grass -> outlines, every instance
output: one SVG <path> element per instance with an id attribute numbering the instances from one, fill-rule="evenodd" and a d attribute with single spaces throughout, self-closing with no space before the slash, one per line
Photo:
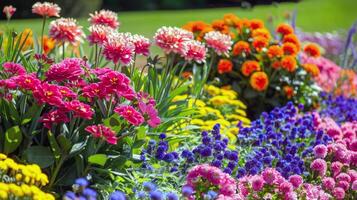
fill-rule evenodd
<path id="1" fill-rule="evenodd" d="M 215 19 L 220 18 L 226 13 L 234 13 L 241 17 L 266 19 L 270 16 L 281 17 L 285 12 L 290 11 L 297 10 L 297 25 L 307 31 L 318 31 L 323 32 L 349 28 L 357 19 L 357 13 L 355 9 L 357 5 L 357 0 L 303 0 L 298 3 L 282 3 L 278 5 L 269 5 L 257 6 L 252 9 L 228 8 L 208 9 L 190 10 L 168 11 L 153 11 L 125 12 L 119 13 L 119 19 L 121 23 L 120 31 L 125 32 L 129 32 L 142 34 L 148 37 L 152 37 L 156 30 L 162 26 L 181 26 L 189 21 L 202 20 L 209 22 Z M 26 19 L 24 20 L 11 20 L 11 26 L 17 30 L 21 30 L 25 28 L 32 28 L 39 35 L 41 27 L 41 19 Z M 79 23 L 86 28 L 88 24 L 87 19 L 79 19 Z M 0 30 L 6 21 L 1 21 Z"/>

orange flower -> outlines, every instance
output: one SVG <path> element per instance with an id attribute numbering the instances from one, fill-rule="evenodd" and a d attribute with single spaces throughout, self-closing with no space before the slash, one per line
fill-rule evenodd
<path id="1" fill-rule="evenodd" d="M 314 77 L 318 76 L 320 72 L 319 68 L 314 64 L 308 63 L 304 64 L 302 66 L 305 70 L 306 71 Z"/>
<path id="2" fill-rule="evenodd" d="M 293 98 L 291 97 L 294 96 L 294 89 L 290 86 L 285 86 L 284 85 L 283 90 L 287 98 L 289 99 Z"/>
<path id="3" fill-rule="evenodd" d="M 233 67 L 233 63 L 230 60 L 226 59 L 220 59 L 220 61 L 218 63 L 218 73 L 221 74 L 227 73 L 231 72 Z"/>
<path id="4" fill-rule="evenodd" d="M 270 32 L 265 28 L 261 28 L 253 30 L 252 35 L 253 38 L 259 36 L 261 36 L 267 39 L 268 41 L 271 37 Z"/>
<path id="5" fill-rule="evenodd" d="M 236 15 L 232 13 L 227 13 L 229 14 L 225 14 L 223 18 L 224 21 L 227 26 L 229 26 L 233 27 L 237 25 L 239 20 L 239 19 Z"/>
<path id="6" fill-rule="evenodd" d="M 283 43 L 282 48 L 285 55 L 290 55 L 295 56 L 298 52 L 298 50 L 295 44 L 288 42 L 287 43 Z"/>
<path id="7" fill-rule="evenodd" d="M 47 37 L 49 36 L 44 35 L 43 38 L 43 49 L 45 54 L 48 54 L 55 46 L 55 40 L 52 40 L 54 39 Z"/>
<path id="8" fill-rule="evenodd" d="M 277 70 L 278 69 L 281 67 L 281 62 L 279 61 L 274 61 L 271 65 L 272 68 Z"/>
<path id="9" fill-rule="evenodd" d="M 184 71 L 181 76 L 183 77 L 181 78 L 188 79 L 192 76 L 192 72 L 188 71 Z"/>
<path id="10" fill-rule="evenodd" d="M 19 41 L 20 39 L 20 44 L 23 44 L 22 50 L 26 50 L 32 47 L 33 45 L 33 33 L 31 29 L 27 28 L 22 32 L 22 35 L 18 35 L 16 38 L 16 43 L 18 39 Z"/>
<path id="11" fill-rule="evenodd" d="M 259 52 L 265 47 L 268 45 L 268 40 L 264 37 L 260 36 L 256 36 L 258 37 L 253 38 L 253 47 Z"/>
<path id="12" fill-rule="evenodd" d="M 213 29 L 214 29 L 223 33 L 229 33 L 229 27 L 225 24 L 224 20 L 218 19 L 220 20 L 214 20 L 212 23 L 212 25 Z"/>
<path id="13" fill-rule="evenodd" d="M 283 56 L 284 52 L 283 51 L 279 45 L 273 45 L 269 47 L 267 53 L 268 57 L 270 58 L 279 57 Z"/>
<path id="14" fill-rule="evenodd" d="M 285 43 L 289 42 L 295 44 L 299 51 L 300 47 L 300 42 L 298 38 L 295 34 L 287 34 L 289 35 L 285 35 L 283 39 L 283 43 Z"/>
<path id="15" fill-rule="evenodd" d="M 247 61 L 245 61 L 242 66 L 241 71 L 244 76 L 249 76 L 255 71 L 260 71 L 260 66 L 258 62 L 257 61 L 249 60 Z"/>
<path id="16" fill-rule="evenodd" d="M 211 26 L 208 26 L 205 28 L 198 34 L 197 39 L 198 41 L 202 41 L 203 37 L 204 39 L 205 34 L 214 30 Z"/>
<path id="17" fill-rule="evenodd" d="M 236 27 L 240 30 L 244 28 L 245 26 L 245 28 L 249 28 L 250 26 L 250 20 L 249 20 L 245 18 L 241 19 L 240 19 L 237 24 Z"/>
<path id="18" fill-rule="evenodd" d="M 267 74 L 264 72 L 254 72 L 250 78 L 250 84 L 252 88 L 258 91 L 262 91 L 266 90 L 269 84 L 269 80 Z"/>
<path id="19" fill-rule="evenodd" d="M 294 31 L 292 27 L 290 25 L 282 23 L 283 24 L 279 24 L 276 30 L 276 32 L 282 34 L 282 35 L 286 35 L 294 33 Z"/>
<path id="20" fill-rule="evenodd" d="M 320 51 L 318 45 L 317 45 L 313 43 L 311 43 L 307 44 L 304 48 L 304 52 L 308 54 L 310 56 L 315 57 L 319 57 L 320 55 Z"/>
<path id="21" fill-rule="evenodd" d="M 244 52 L 245 54 L 249 54 L 250 52 L 250 46 L 248 42 L 242 41 L 238 41 L 233 47 L 233 55 L 235 56 L 240 55 Z"/>
<path id="22" fill-rule="evenodd" d="M 261 20 L 257 19 L 254 19 L 250 20 L 250 27 L 252 30 L 259 29 L 263 28 L 264 26 L 264 22 Z"/>
<path id="23" fill-rule="evenodd" d="M 210 25 L 202 21 L 193 21 L 188 23 L 182 27 L 183 29 L 196 33 L 194 32 L 199 32 L 203 31 L 206 27 L 210 26 Z"/>
<path id="24" fill-rule="evenodd" d="M 282 58 L 281 63 L 281 67 L 289 72 L 294 72 L 296 70 L 297 64 L 296 60 L 294 56 L 286 56 Z"/>

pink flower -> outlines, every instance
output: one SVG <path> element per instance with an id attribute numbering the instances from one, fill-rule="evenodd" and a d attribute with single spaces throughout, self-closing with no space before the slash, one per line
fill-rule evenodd
<path id="1" fill-rule="evenodd" d="M 83 60 L 78 58 L 67 58 L 60 62 L 61 63 L 51 65 L 49 69 L 45 74 L 46 76 L 48 81 L 55 81 L 59 82 L 67 80 L 69 81 L 73 81 L 77 80 L 81 77 L 80 76 L 84 74 L 84 69 L 83 71 L 82 66 L 86 66 Z"/>
<path id="2" fill-rule="evenodd" d="M 77 94 L 67 87 L 65 86 L 58 86 L 60 93 L 64 96 L 62 97 L 71 98 L 76 98 L 77 96 Z"/>
<path id="3" fill-rule="evenodd" d="M 42 116 L 40 121 L 42 122 L 47 129 L 51 129 L 53 125 L 54 124 L 65 123 L 69 122 L 69 119 L 66 114 L 63 110 L 53 110 L 55 111 L 51 111 L 47 113 L 46 113 Z"/>
<path id="4" fill-rule="evenodd" d="M 332 162 L 331 165 L 331 169 L 333 176 L 335 176 L 339 174 L 340 173 L 343 166 L 344 165 L 340 162 L 336 161 L 337 162 Z"/>
<path id="5" fill-rule="evenodd" d="M 315 146 L 313 150 L 314 154 L 316 158 L 325 158 L 327 154 L 327 147 L 325 145 L 321 144 L 318 144 L 320 145 Z"/>
<path id="6" fill-rule="evenodd" d="M 175 27 L 163 27 L 159 29 L 158 29 L 154 37 L 155 44 L 161 48 L 165 53 L 166 54 L 175 53 L 183 55 L 187 52 L 187 48 L 184 42 L 188 41 L 193 39 L 193 35 L 192 32 L 187 31 L 183 29 Z"/>
<path id="7" fill-rule="evenodd" d="M 213 31 L 206 33 L 204 37 L 206 43 L 208 47 L 212 48 L 218 55 L 227 55 L 229 52 L 233 43 L 230 36 L 228 35 L 223 34 L 217 31 Z"/>
<path id="8" fill-rule="evenodd" d="M 49 33 L 50 37 L 60 42 L 68 42 L 72 44 L 75 44 L 81 41 L 84 34 L 82 30 L 82 27 L 77 25 L 75 19 L 69 18 L 60 18 L 50 23 Z"/>
<path id="9" fill-rule="evenodd" d="M 23 75 L 26 74 L 26 70 L 25 69 L 22 65 L 12 62 L 6 62 L 3 64 L 4 72 L 11 74 L 11 76 L 19 75 Z"/>
<path id="10" fill-rule="evenodd" d="M 61 9 L 57 4 L 46 2 L 43 3 L 37 2 L 32 6 L 32 13 L 37 14 L 43 16 L 50 17 L 54 16 L 55 17 L 59 17 L 59 12 L 60 14 Z"/>
<path id="11" fill-rule="evenodd" d="M 91 24 L 92 25 L 102 25 L 110 27 L 114 29 L 118 28 L 120 24 L 118 21 L 116 13 L 108 10 L 100 10 L 99 12 L 97 11 L 96 10 L 94 14 L 90 14 L 90 18 L 88 20 Z"/>
<path id="12" fill-rule="evenodd" d="M 195 40 L 191 40 L 184 43 L 187 49 L 187 51 L 182 56 L 188 61 L 194 61 L 198 63 L 204 63 L 206 58 L 206 52 L 207 50 L 205 46 L 200 42 Z"/>
<path id="13" fill-rule="evenodd" d="M 89 31 L 90 33 L 87 37 L 87 38 L 91 45 L 96 44 L 97 44 L 100 46 L 101 46 L 107 41 L 108 35 L 111 33 L 109 32 L 115 31 L 109 27 L 102 25 L 93 25 L 89 27 Z"/>
<path id="14" fill-rule="evenodd" d="M 41 104 L 46 103 L 55 106 L 62 106 L 63 104 L 62 98 L 63 98 L 58 86 L 56 85 L 45 83 L 40 84 L 42 85 L 37 86 L 33 93 L 34 96 L 37 101 Z"/>
<path id="15" fill-rule="evenodd" d="M 303 182 L 303 180 L 301 176 L 299 175 L 292 175 L 289 177 L 289 181 L 293 186 L 294 188 L 298 188 Z"/>
<path id="16" fill-rule="evenodd" d="M 93 137 L 97 138 L 101 138 L 101 137 L 105 139 L 109 144 L 117 144 L 117 139 L 116 134 L 114 131 L 107 127 L 101 124 L 97 125 L 87 126 L 85 129 L 85 130 L 93 135 Z"/>
<path id="17" fill-rule="evenodd" d="M 135 50 L 135 47 L 131 39 L 132 36 L 129 34 L 117 33 L 113 33 L 108 36 L 108 40 L 103 44 L 103 54 L 107 60 L 109 60 L 116 64 L 119 62 L 123 65 L 129 65 L 133 62 L 133 58 Z"/>
<path id="18" fill-rule="evenodd" d="M 351 177 L 346 173 L 341 173 L 335 177 L 337 181 L 345 181 L 349 183 L 351 182 Z"/>
<path id="19" fill-rule="evenodd" d="M 310 167 L 313 171 L 317 171 L 320 176 L 324 176 L 326 172 L 327 168 L 327 165 L 325 160 L 318 158 L 319 159 L 315 159 L 310 165 Z"/>
<path id="20" fill-rule="evenodd" d="M 88 105 L 77 100 L 73 100 L 69 102 L 66 102 L 65 104 L 65 108 L 70 111 L 73 111 L 75 117 L 80 117 L 86 119 L 92 119 L 92 117 L 94 113 L 93 109 Z"/>
<path id="21" fill-rule="evenodd" d="M 350 177 L 351 178 L 351 182 L 355 182 L 353 181 L 357 180 L 357 171 L 356 171 L 352 169 L 351 169 L 347 171 L 347 173 Z"/>
<path id="22" fill-rule="evenodd" d="M 267 168 L 262 172 L 262 176 L 264 180 L 267 184 L 273 184 L 276 179 L 278 173 L 275 169 L 271 168 Z"/>
<path id="23" fill-rule="evenodd" d="M 144 121 L 144 117 L 137 111 L 131 106 L 126 105 L 122 105 L 116 108 L 113 110 L 125 119 L 130 123 L 135 126 L 137 126 L 141 125 Z"/>
<path id="24" fill-rule="evenodd" d="M 138 95 L 137 93 L 138 105 L 141 112 L 147 120 L 147 123 L 152 127 L 156 127 L 161 123 L 161 119 L 159 118 L 157 110 L 155 108 L 156 103 L 154 99 L 148 96 L 148 94 L 143 93 L 139 93 Z"/>
<path id="25" fill-rule="evenodd" d="M 325 189 L 328 190 L 332 190 L 335 186 L 335 180 L 333 178 L 329 177 L 324 177 L 322 180 L 322 184 Z"/>
<path id="26" fill-rule="evenodd" d="M 340 187 L 336 187 L 333 191 L 333 195 L 337 200 L 341 200 L 344 199 L 345 195 L 345 191 L 341 188 Z"/>
<path id="27" fill-rule="evenodd" d="M 13 15 L 16 11 L 16 8 L 11 5 L 7 6 L 4 6 L 3 11 L 3 13 L 7 16 L 5 17 L 9 20 Z"/>
<path id="28" fill-rule="evenodd" d="M 92 83 L 83 87 L 82 91 L 83 93 L 82 95 L 85 97 L 90 98 L 99 97 L 101 99 L 105 97 L 106 95 L 106 88 L 104 88 L 98 83 Z"/>
<path id="29" fill-rule="evenodd" d="M 22 89 L 28 90 L 32 90 L 32 91 L 36 89 L 41 83 L 41 82 L 38 78 L 31 74 L 25 74 L 27 75 L 22 75 L 14 77 L 13 78 L 17 85 Z"/>
<path id="30" fill-rule="evenodd" d="M 256 175 L 252 177 L 250 181 L 251 181 L 252 189 L 255 191 L 260 191 L 264 186 L 264 182 L 263 178 L 259 175 Z"/>
<path id="31" fill-rule="evenodd" d="M 127 93 L 132 92 L 129 85 L 130 83 L 130 79 L 125 75 L 119 72 L 115 71 L 110 71 L 100 77 L 101 81 L 100 84 L 103 89 L 105 89 L 106 93 L 110 93 L 115 92 L 119 95 L 122 96 Z"/>
<path id="32" fill-rule="evenodd" d="M 355 180 L 352 184 L 351 188 L 353 191 L 357 191 L 357 180 Z"/>
<path id="33" fill-rule="evenodd" d="M 146 38 L 143 36 L 135 34 L 136 35 L 133 35 L 131 39 L 133 44 L 134 44 L 135 48 L 135 53 L 141 55 L 148 56 L 149 54 L 150 42 L 148 38 Z"/>
<path id="34" fill-rule="evenodd" d="M 350 185 L 348 182 L 344 181 L 340 181 L 337 183 L 337 187 L 339 187 L 345 190 L 346 191 L 349 189 Z"/>
<path id="35" fill-rule="evenodd" d="M 290 182 L 286 181 L 285 181 L 279 185 L 279 191 L 284 194 L 287 193 L 289 193 L 293 191 L 293 186 Z"/>

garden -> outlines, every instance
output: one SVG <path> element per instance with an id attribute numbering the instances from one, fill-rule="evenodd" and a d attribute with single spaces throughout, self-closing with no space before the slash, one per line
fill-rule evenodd
<path id="1" fill-rule="evenodd" d="M 134 30 L 148 29 L 148 32 L 126 32 L 128 24 L 122 22 L 116 12 L 103 9 L 88 14 L 87 20 L 62 17 L 60 5 L 48 2 L 36 2 L 28 11 L 37 16 L 36 22 L 30 23 L 12 19 L 17 10 L 13 5 L 5 6 L 2 11 L 7 20 L 0 23 L 0 199 L 19 200 L 132 200 L 256 200 L 352 200 L 357 198 L 357 45 L 356 41 L 357 23 L 347 24 L 348 29 L 325 32 L 308 32 L 299 26 L 299 11 L 285 12 L 267 19 L 243 16 L 233 9 L 221 9 L 222 15 L 212 20 L 191 20 L 162 24 L 151 33 L 153 27 L 137 25 Z"/>

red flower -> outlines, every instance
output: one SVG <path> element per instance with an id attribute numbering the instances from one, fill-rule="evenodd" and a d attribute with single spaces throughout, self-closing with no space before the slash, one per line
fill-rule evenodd
<path id="1" fill-rule="evenodd" d="M 40 84 L 42 85 L 37 86 L 33 93 L 34 96 L 37 101 L 41 104 L 46 103 L 55 106 L 62 106 L 63 104 L 63 100 L 62 102 L 63 97 L 59 89 L 59 86 L 51 84 L 45 83 Z"/>
<path id="2" fill-rule="evenodd" d="M 183 55 L 182 56 L 188 61 L 194 61 L 198 63 L 204 63 L 206 58 L 206 48 L 201 42 L 193 40 L 185 42 L 186 48 L 187 46 L 187 52 Z"/>
<path id="3" fill-rule="evenodd" d="M 85 130 L 93 135 L 93 137 L 97 138 L 101 138 L 101 137 L 105 139 L 109 144 L 117 144 L 117 139 L 116 134 L 114 131 L 107 127 L 101 124 L 97 125 L 94 125 L 86 127 Z"/>
<path id="4" fill-rule="evenodd" d="M 69 102 L 66 102 L 65 104 L 65 108 L 70 111 L 73 111 L 75 117 L 80 117 L 86 119 L 92 119 L 92 116 L 94 112 L 92 108 L 88 105 L 81 102 L 77 100 L 73 100 Z"/>
<path id="5" fill-rule="evenodd" d="M 147 56 L 149 55 L 150 43 L 149 39 L 144 37 L 145 36 L 138 35 L 136 34 L 132 36 L 132 43 L 134 44 L 135 48 L 135 53 L 141 55 Z"/>
<path id="6" fill-rule="evenodd" d="M 62 61 L 62 62 L 57 64 L 53 64 L 45 74 L 47 78 L 47 80 L 52 81 L 56 81 L 60 82 L 65 80 L 72 81 L 79 80 L 80 76 L 84 74 L 84 69 L 83 71 L 82 66 L 86 66 L 83 60 L 78 58 L 67 58 Z"/>
<path id="7" fill-rule="evenodd" d="M 179 28 L 175 27 L 163 27 L 159 29 L 158 29 L 154 37 L 155 44 L 158 46 L 167 54 L 172 53 L 170 52 L 177 53 L 183 55 L 187 52 L 187 48 L 184 44 L 184 42 L 192 40 L 194 38 L 192 32 Z"/>
<path id="8" fill-rule="evenodd" d="M 109 32 L 115 31 L 109 27 L 102 25 L 93 25 L 89 27 L 89 31 L 90 33 L 87 38 L 91 45 L 96 44 L 100 45 L 100 46 L 104 44 L 105 41 L 106 43 L 109 34 L 111 33 Z"/>
<path id="9" fill-rule="evenodd" d="M 233 67 L 233 63 L 230 60 L 226 59 L 221 59 L 218 64 L 218 73 L 220 74 L 227 73 L 231 72 Z"/>
<path id="10" fill-rule="evenodd" d="M 230 36 L 228 35 L 223 34 L 217 31 L 212 31 L 207 33 L 206 33 L 204 37 L 206 43 L 208 47 L 212 48 L 218 55 L 223 55 L 223 54 L 227 55 L 231 49 L 231 47 L 233 43 Z"/>
<path id="11" fill-rule="evenodd" d="M 135 126 L 137 126 L 141 125 L 144 121 L 144 117 L 137 111 L 131 106 L 126 105 L 122 105 L 116 108 L 113 110 L 125 119 L 130 123 Z"/>
<path id="12" fill-rule="evenodd" d="M 55 124 L 61 123 L 65 123 L 69 122 L 69 119 L 66 114 L 63 110 L 53 110 L 55 111 L 51 111 L 47 113 L 46 113 L 42 116 L 40 121 L 43 123 L 46 128 L 51 129 L 53 125 L 53 124 L 57 123 Z"/>
<path id="13" fill-rule="evenodd" d="M 278 28 L 277 26 L 276 32 L 282 34 L 282 35 L 286 35 L 294 33 L 294 29 L 289 25 L 287 24 L 280 24 L 279 26 L 278 24 Z"/>

